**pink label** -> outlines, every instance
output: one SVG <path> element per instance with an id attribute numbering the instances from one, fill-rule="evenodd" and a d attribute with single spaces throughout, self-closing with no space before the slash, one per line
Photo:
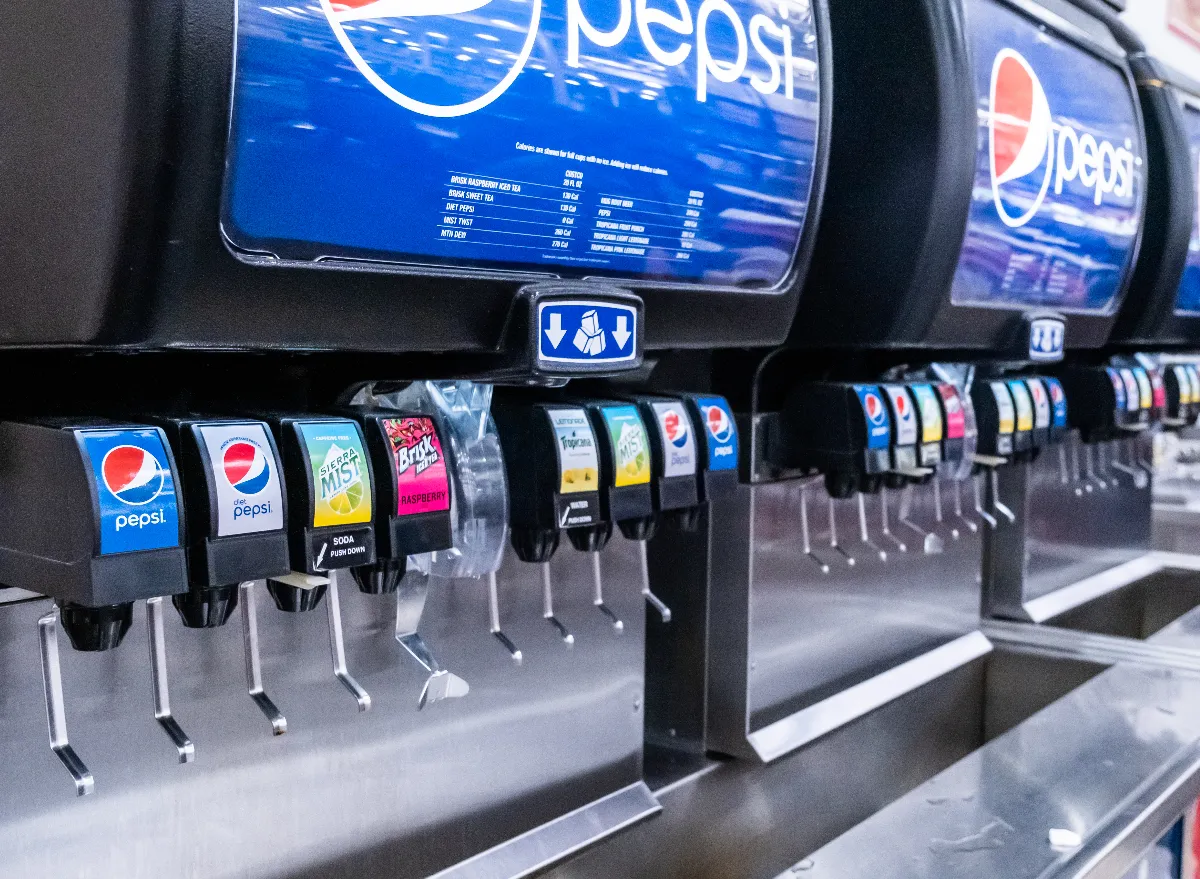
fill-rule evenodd
<path id="1" fill-rule="evenodd" d="M 397 485 L 397 516 L 448 510 L 450 506 L 448 475 L 443 449 L 431 419 L 422 417 L 384 419 L 383 423 L 389 443 L 395 468 Z"/>
<path id="2" fill-rule="evenodd" d="M 962 439 L 965 434 L 965 417 L 960 396 L 956 388 L 948 384 L 939 384 L 938 391 L 943 403 L 946 417 L 946 439 Z"/>

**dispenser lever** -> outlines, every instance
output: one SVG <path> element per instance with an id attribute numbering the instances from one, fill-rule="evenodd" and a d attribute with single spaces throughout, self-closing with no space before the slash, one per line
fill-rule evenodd
<path id="1" fill-rule="evenodd" d="M 257 617 L 255 585 L 254 580 L 239 583 L 240 602 L 242 614 L 244 649 L 248 694 L 271 724 L 272 734 L 276 736 L 283 735 L 287 730 L 287 720 L 264 691 L 262 680 Z"/>
<path id="2" fill-rule="evenodd" d="M 360 712 L 368 711 L 371 707 L 371 697 L 347 671 L 345 655 L 338 585 L 338 573 L 330 571 L 327 598 L 329 631 L 334 673 L 338 679 L 355 698 Z"/>
<path id="3" fill-rule="evenodd" d="M 468 694 L 469 686 L 466 681 L 441 667 L 418 631 L 428 591 L 429 577 L 411 572 L 401 580 L 396 595 L 395 639 L 429 674 L 418 699 L 418 709 L 447 698 L 460 698 Z"/>
<path id="4" fill-rule="evenodd" d="M 154 714 L 156 720 L 177 748 L 179 763 L 193 762 L 195 755 L 194 744 L 184 732 L 172 715 L 170 704 L 164 630 L 162 597 L 154 597 L 147 600 L 147 625 L 152 674 Z"/>
<path id="5" fill-rule="evenodd" d="M 574 637 L 560 620 L 554 614 L 552 585 L 549 561 L 540 563 L 543 591 L 543 616 L 558 632 L 565 644 L 569 647 L 574 645 Z"/>
<path id="6" fill-rule="evenodd" d="M 860 535 L 860 541 L 865 545 L 877 553 L 882 562 L 887 562 L 887 553 L 873 542 L 870 537 L 867 522 L 865 506 L 865 497 L 860 491 L 856 496 Z"/>
<path id="7" fill-rule="evenodd" d="M 642 593 L 645 598 L 659 613 L 663 623 L 671 622 L 673 612 L 660 599 L 651 592 L 646 540 L 638 540 L 642 580 Z"/>
<path id="8" fill-rule="evenodd" d="M 52 609 L 38 620 L 39 638 L 50 746 L 74 779 L 76 794 L 82 796 L 94 793 L 94 780 L 89 770 L 70 745 L 67 732 L 57 636 L 57 609 Z"/>
<path id="9" fill-rule="evenodd" d="M 493 570 L 487 574 L 488 588 L 489 626 L 490 631 L 508 651 L 516 664 L 522 664 L 523 654 L 501 629 L 499 616 L 498 587 L 496 574 Z"/>
<path id="10" fill-rule="evenodd" d="M 621 634 L 624 629 L 624 624 L 610 608 L 604 603 L 600 554 L 597 550 L 589 553 L 591 558 L 594 592 L 593 603 L 610 621 L 616 633 Z"/>

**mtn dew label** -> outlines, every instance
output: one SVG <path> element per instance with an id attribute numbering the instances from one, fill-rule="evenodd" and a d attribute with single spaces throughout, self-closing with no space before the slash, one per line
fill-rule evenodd
<path id="1" fill-rule="evenodd" d="M 362 438 L 355 424 L 349 420 L 300 424 L 300 430 L 306 446 L 312 475 L 313 493 L 313 527 L 321 527 L 368 523 L 372 520 L 372 496 L 370 480 Z"/>
<path id="2" fill-rule="evenodd" d="M 607 407 L 601 410 L 610 437 L 614 455 L 614 485 L 618 487 L 649 484 L 651 477 L 650 454 L 646 429 L 635 406 Z"/>

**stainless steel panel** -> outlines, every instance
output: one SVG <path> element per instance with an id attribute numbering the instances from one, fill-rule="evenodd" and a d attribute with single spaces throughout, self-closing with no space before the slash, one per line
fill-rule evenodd
<path id="1" fill-rule="evenodd" d="M 980 538 L 954 519 L 948 484 L 944 482 L 942 554 L 925 554 L 920 534 L 900 523 L 898 492 L 889 493 L 890 530 L 908 546 L 903 553 L 882 534 L 882 495 L 864 499 L 868 535 L 874 546 L 862 543 L 856 500 L 834 501 L 834 519 L 840 548 L 830 547 L 829 499 L 822 486 L 792 482 L 740 487 L 735 495 L 714 505 L 712 512 L 713 545 L 712 610 L 708 636 L 708 747 L 729 753 L 757 756 L 746 737 L 836 694 L 978 629 Z M 931 530 L 936 526 L 931 487 L 915 487 L 912 519 L 920 529 Z M 802 538 L 801 492 L 806 500 L 812 554 L 805 555 Z M 890 699 L 923 682 L 917 680 L 892 692 Z M 751 534 L 749 549 L 738 535 Z M 960 530 L 958 539 L 951 538 L 951 527 Z"/>
<path id="2" fill-rule="evenodd" d="M 470 695 L 417 709 L 427 673 L 394 641 L 395 600 L 341 589 L 348 669 L 373 699 L 372 709 L 362 714 L 332 672 L 326 612 L 292 615 L 277 612 L 260 584 L 257 588 L 264 685 L 287 719 L 287 734 L 277 737 L 246 691 L 240 618 L 215 631 L 186 630 L 170 610 L 164 625 L 173 713 L 195 743 L 195 762 L 184 766 L 156 721 L 142 606 L 122 648 L 108 654 L 82 655 L 63 645 L 62 666 L 70 740 L 95 776 L 95 795 L 77 800 L 69 777 L 47 744 L 36 622 L 49 605 L 42 600 L 0 607 L 0 645 L 6 674 L 0 679 L 0 876 L 166 877 L 170 876 L 425 877 L 614 794 L 618 795 L 526 839 L 523 861 L 509 848 L 472 863 L 471 876 L 507 876 L 540 866 L 651 813 L 655 808 L 641 786 L 644 612 L 637 553 L 619 536 L 603 554 L 607 601 L 627 624 L 623 635 L 592 605 L 589 559 L 566 546 L 552 561 L 558 610 L 577 637 L 569 649 L 542 617 L 538 570 L 507 557 L 499 578 L 503 624 L 526 656 L 520 667 L 489 633 L 485 582 L 434 581 L 420 629 L 434 655 L 470 683 Z"/>
<path id="3" fill-rule="evenodd" d="M 1200 791 L 1200 676 L 1173 670 L 1118 666 L 1091 680 L 792 867 L 781 876 L 830 877 L 873 876 L 970 879 L 1066 876 L 1118 877 Z M 1076 834 L 1084 845 L 1060 850 L 1049 843 L 1052 828 Z"/>

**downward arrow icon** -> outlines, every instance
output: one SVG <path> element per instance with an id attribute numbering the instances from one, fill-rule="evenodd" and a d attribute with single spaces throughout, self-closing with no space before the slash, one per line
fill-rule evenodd
<path id="1" fill-rule="evenodd" d="M 632 334 L 628 329 L 628 320 L 627 316 L 618 316 L 616 319 L 616 329 L 611 333 L 620 349 L 624 348 Z"/>
<path id="2" fill-rule="evenodd" d="M 557 312 L 552 312 L 549 317 L 549 328 L 544 331 L 553 348 L 557 348 L 561 342 L 566 333 L 562 326 L 562 314 Z"/>

